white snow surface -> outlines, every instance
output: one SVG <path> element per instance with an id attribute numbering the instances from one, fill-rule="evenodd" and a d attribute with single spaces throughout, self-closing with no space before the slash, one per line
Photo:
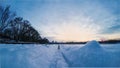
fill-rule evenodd
<path id="1" fill-rule="evenodd" d="M 48 45 L 42 44 L 43 45 L 35 44 L 0 44 L 0 68 L 61 68 L 78 67 L 120 67 L 120 44 L 109 44 L 101 45 L 96 41 L 91 41 L 85 44 L 86 45 L 76 44 L 69 45 L 67 44 L 57 44 L 51 45 L 53 44 Z M 60 49 L 58 49 L 58 46 L 60 46 Z"/>

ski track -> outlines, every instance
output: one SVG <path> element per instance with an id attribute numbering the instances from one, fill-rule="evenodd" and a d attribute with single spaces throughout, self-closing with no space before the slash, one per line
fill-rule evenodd
<path id="1" fill-rule="evenodd" d="M 50 66 L 50 68 L 61 68 L 68 67 L 68 65 L 64 59 L 64 58 L 60 50 L 57 50 L 54 55 L 54 57 Z"/>

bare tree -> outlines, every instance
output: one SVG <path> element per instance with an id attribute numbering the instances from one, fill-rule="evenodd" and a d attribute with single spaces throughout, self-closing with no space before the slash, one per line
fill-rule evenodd
<path id="1" fill-rule="evenodd" d="M 15 13 L 11 13 L 9 8 L 11 7 L 9 6 L 7 6 L 4 10 L 4 8 L 0 6 L 0 38 L 1 36 L 4 37 L 6 36 L 7 38 L 12 39 L 18 41 L 33 42 L 40 42 L 41 44 L 41 42 L 45 43 L 45 41 L 48 42 L 48 39 L 44 38 L 45 39 L 42 39 L 38 31 L 33 28 L 28 20 L 23 20 L 23 18 L 21 17 L 16 17 L 16 14 Z"/>
<path id="2" fill-rule="evenodd" d="M 0 10 L 0 34 L 4 33 L 4 29 L 10 24 L 11 19 L 13 19 L 14 18 L 16 14 L 15 13 L 11 13 L 9 9 L 11 7 L 9 6 L 8 6 L 4 9 L 1 5 Z"/>

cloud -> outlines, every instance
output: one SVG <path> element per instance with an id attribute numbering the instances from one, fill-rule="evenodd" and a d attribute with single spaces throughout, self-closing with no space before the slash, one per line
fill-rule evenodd
<path id="1" fill-rule="evenodd" d="M 118 18 L 116 18 L 111 21 L 113 22 L 110 26 L 106 27 L 105 27 L 99 32 L 97 33 L 104 34 L 112 34 L 119 33 L 120 29 L 120 18 L 116 17 Z"/>
<path id="2" fill-rule="evenodd" d="M 111 27 L 106 29 L 105 30 L 100 33 L 102 34 L 111 34 L 118 33 L 120 30 L 120 25 L 115 25 Z"/>

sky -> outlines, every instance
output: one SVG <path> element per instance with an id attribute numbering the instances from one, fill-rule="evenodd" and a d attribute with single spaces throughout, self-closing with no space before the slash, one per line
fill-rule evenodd
<path id="1" fill-rule="evenodd" d="M 63 42 L 70 41 L 83 41 L 98 40 L 117 39 L 119 38 L 120 40 L 120 8 L 119 3 L 120 5 L 120 0 L 0 0 L 0 4 L 5 5 L 11 5 L 11 11 L 16 12 L 18 16 L 22 17 L 27 20 L 29 20 L 32 26 L 37 30 L 38 30 L 42 37 L 46 37 L 47 38 L 51 41 L 59 41 Z"/>

